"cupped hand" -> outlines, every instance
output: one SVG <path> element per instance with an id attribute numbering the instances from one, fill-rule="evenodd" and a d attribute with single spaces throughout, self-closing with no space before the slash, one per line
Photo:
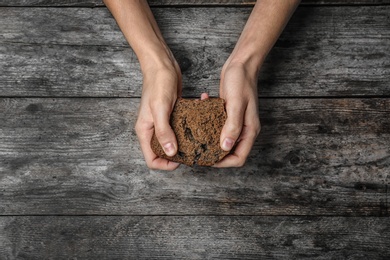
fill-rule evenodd
<path id="1" fill-rule="evenodd" d="M 235 146 L 232 152 L 221 161 L 214 165 L 216 167 L 239 167 L 243 166 L 260 131 L 260 123 L 258 111 L 257 80 L 257 71 L 248 69 L 245 64 L 239 63 L 233 63 L 228 60 L 224 66 L 221 73 L 220 90 L 220 97 L 225 99 L 226 105 L 227 119 L 221 133 L 220 141 L 222 150 L 229 151 Z"/>
<path id="2" fill-rule="evenodd" d="M 179 164 L 159 157 L 152 151 L 150 143 L 154 132 L 165 153 L 169 156 L 175 155 L 177 151 L 177 141 L 174 133 L 169 123 L 170 115 L 174 107 L 177 97 L 181 95 L 181 78 L 181 72 L 179 66 L 176 61 L 172 61 L 172 66 L 160 66 L 156 67 L 152 66 L 143 71 L 143 85 L 142 96 L 135 128 L 146 163 L 150 169 L 169 170 L 173 170 L 177 168 Z"/>

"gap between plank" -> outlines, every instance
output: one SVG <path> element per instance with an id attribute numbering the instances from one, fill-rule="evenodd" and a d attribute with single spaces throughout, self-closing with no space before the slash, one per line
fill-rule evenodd
<path id="1" fill-rule="evenodd" d="M 326 215 L 322 214 L 314 215 L 260 215 L 248 214 L 250 215 L 238 214 L 227 215 L 221 214 L 100 214 L 102 215 L 96 214 L 0 214 L 0 218 L 3 217 L 302 217 L 313 218 L 322 217 L 320 218 L 327 217 L 331 218 L 336 217 L 341 217 L 352 218 L 356 217 L 363 218 L 373 218 L 371 217 L 385 218 L 389 217 L 389 213 L 383 215 L 340 215 L 332 214 Z"/>
<path id="2" fill-rule="evenodd" d="M 376 99 L 380 98 L 382 99 L 386 99 L 390 98 L 390 95 L 358 95 L 354 96 L 267 96 L 263 97 L 263 96 L 257 97 L 260 99 Z M 48 99 L 140 99 L 142 96 L 125 97 L 111 96 L 20 96 L 7 95 L 3 96 L 0 96 L 0 98 L 11 98 L 16 99 L 18 98 L 23 99 L 33 98 Z M 192 99 L 199 98 L 199 96 L 186 96 L 182 98 L 187 98 Z M 213 96 L 210 97 L 213 98 Z"/>
<path id="3" fill-rule="evenodd" d="M 218 8 L 222 7 L 235 8 L 250 8 L 254 6 L 254 4 L 244 4 L 246 3 L 237 4 L 231 3 L 233 4 L 188 4 L 190 5 L 182 4 L 163 4 L 159 5 L 155 4 L 150 4 L 150 8 Z M 106 8 L 105 4 L 99 4 L 89 3 L 91 4 L 69 5 L 0 5 L 0 8 Z M 390 5 L 390 1 L 385 3 L 340 3 L 342 2 L 334 3 L 315 3 L 311 2 L 307 3 L 304 0 L 299 6 L 314 7 L 330 6 L 334 7 L 355 6 L 386 6 Z"/>

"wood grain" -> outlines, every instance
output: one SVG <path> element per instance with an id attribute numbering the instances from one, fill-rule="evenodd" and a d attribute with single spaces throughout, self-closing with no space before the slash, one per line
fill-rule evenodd
<path id="1" fill-rule="evenodd" d="M 136 57 L 130 49 L 111 15 L 105 8 L 89 9 L 83 8 L 2 8 L 0 18 L 0 69 L 0 96 L 94 97 L 139 97 L 141 92 L 142 77 Z M 315 7 L 309 6 L 298 9 L 265 63 L 259 77 L 259 95 L 264 97 L 317 96 L 333 96 L 390 95 L 390 19 L 388 15 L 390 6 L 373 6 Z M 232 50 L 250 12 L 251 8 L 219 8 L 155 8 L 154 12 L 166 39 L 179 62 L 183 72 L 184 96 L 194 97 L 205 91 L 214 96 L 218 96 L 219 77 L 220 69 Z"/>
<path id="2" fill-rule="evenodd" d="M 142 78 L 135 55 L 129 48 L 115 22 L 100 0 L 0 0 L 0 98 L 0 106 L 0 259 L 382 259 L 387 259 L 390 254 L 389 192 L 390 172 L 390 0 L 304 0 L 269 56 L 259 77 L 260 110 L 262 130 L 244 167 L 236 169 L 192 168 L 182 166 L 174 172 L 151 171 L 146 168 L 133 127 L 137 116 Z M 219 71 L 234 46 L 255 1 L 233 0 L 150 0 L 155 16 L 182 69 L 184 77 L 184 97 L 194 97 L 205 91 L 218 96 Z"/>
<path id="3" fill-rule="evenodd" d="M 174 172 L 151 171 L 146 168 L 133 128 L 139 100 L 123 98 L 103 99 L 92 98 L 52 99 L 47 98 L 7 99 L 2 98 L 0 104 L 0 215 L 48 214 L 73 215 L 108 215 L 112 214 L 141 215 L 170 214 L 179 215 L 198 214 L 233 215 L 320 215 L 389 216 L 388 191 L 390 167 L 390 122 L 388 118 L 390 107 L 390 99 L 260 99 L 260 115 L 263 125 L 262 132 L 255 144 L 245 167 L 233 169 L 193 168 L 182 166 Z"/>
<path id="4" fill-rule="evenodd" d="M 71 6 L 94 7 L 104 6 L 102 0 L 31 0 L 0 0 L 0 6 L 41 6 L 64 7 Z M 256 2 L 256 0 L 214 0 L 210 1 L 206 0 L 148 0 L 149 4 L 156 7 L 163 6 L 233 6 L 253 6 Z M 302 0 L 302 6 L 307 4 L 312 5 L 386 5 L 390 4 L 390 0 Z"/>
<path id="5" fill-rule="evenodd" d="M 86 216 L 72 217 L 0 217 L 0 253 L 4 259 L 145 259 L 287 259 L 386 259 L 390 253 L 389 243 L 390 239 L 390 218 L 328 217 L 245 217 L 241 216 L 225 217 L 204 216 L 172 217 L 161 216 L 107 217 Z"/>

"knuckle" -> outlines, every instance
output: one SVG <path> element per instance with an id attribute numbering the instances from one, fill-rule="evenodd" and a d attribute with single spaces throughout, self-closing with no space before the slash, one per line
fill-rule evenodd
<path id="1" fill-rule="evenodd" d="M 166 127 L 159 125 L 155 125 L 154 130 L 157 136 L 162 136 L 166 135 L 167 132 Z"/>
<path id="2" fill-rule="evenodd" d="M 134 129 L 138 137 L 141 137 L 145 135 L 145 129 L 147 129 L 147 125 L 146 123 L 141 121 L 142 120 L 137 120 L 136 125 L 135 123 Z"/>
<path id="3" fill-rule="evenodd" d="M 245 158 L 242 158 L 238 159 L 236 163 L 236 167 L 243 167 L 245 165 L 246 159 Z"/>
<path id="4" fill-rule="evenodd" d="M 256 136 L 258 136 L 260 134 L 261 130 L 261 126 L 259 125 L 256 129 Z"/>
<path id="5" fill-rule="evenodd" d="M 155 129 L 155 133 L 157 137 L 159 140 L 169 138 L 170 130 L 165 127 L 156 127 Z"/>
<path id="6" fill-rule="evenodd" d="M 158 168 L 154 165 L 152 161 L 147 161 L 146 163 L 147 167 L 151 170 L 158 170 Z"/>
<path id="7" fill-rule="evenodd" d="M 153 166 L 151 162 L 150 161 L 146 161 L 146 164 L 148 168 L 153 170 Z"/>
<path id="8" fill-rule="evenodd" d="M 259 135 L 261 130 L 261 126 L 259 121 L 256 121 L 250 131 L 251 135 L 251 137 L 255 138 Z"/>
<path id="9" fill-rule="evenodd" d="M 249 128 L 246 133 L 246 137 L 251 138 L 249 139 L 253 139 L 257 137 L 257 134 L 256 129 L 252 128 Z"/>
<path id="10" fill-rule="evenodd" d="M 134 127 L 135 132 L 138 134 L 142 131 L 141 129 L 141 125 L 139 121 L 138 120 Z"/>
<path id="11" fill-rule="evenodd" d="M 160 169 L 154 166 L 151 165 L 147 167 L 151 170 L 160 170 Z"/>
<path id="12" fill-rule="evenodd" d="M 261 125 L 259 120 L 257 120 L 255 126 L 256 135 L 260 135 L 259 134 L 261 131 Z"/>
<path id="13" fill-rule="evenodd" d="M 232 136 L 236 138 L 240 135 L 242 128 L 242 126 L 236 123 L 232 123 L 227 126 L 227 133 Z"/>
<path id="14" fill-rule="evenodd" d="M 147 120 L 141 116 L 139 114 L 136 120 L 135 125 L 135 127 L 133 128 L 140 130 L 146 126 L 148 121 L 149 120 Z"/>
<path id="15" fill-rule="evenodd" d="M 260 128 L 255 128 L 254 130 L 253 128 L 252 134 L 252 138 L 254 138 L 254 139 L 258 137 L 260 133 Z"/>

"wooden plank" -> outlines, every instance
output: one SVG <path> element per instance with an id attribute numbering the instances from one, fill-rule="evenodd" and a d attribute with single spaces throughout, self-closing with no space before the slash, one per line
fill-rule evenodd
<path id="1" fill-rule="evenodd" d="M 106 9 L 67 8 L 2 8 L 0 18 L 0 69 L 0 96 L 71 96 L 140 97 L 142 80 L 137 59 L 128 46 L 111 15 Z M 390 95 L 390 19 L 388 15 L 390 6 L 348 7 L 301 7 L 296 13 L 268 58 L 259 77 L 260 95 L 265 97 L 286 96 L 333 96 Z M 250 12 L 251 8 L 164 8 L 154 10 L 156 17 L 169 44 L 182 67 L 184 79 L 184 96 L 190 97 L 197 96 L 202 92 L 207 91 L 213 96 L 218 96 L 219 74 L 222 66 L 232 50 Z"/>
<path id="2" fill-rule="evenodd" d="M 75 215 L 86 214 L 152 215 L 159 214 L 177 215 L 200 214 L 235 215 L 360 215 L 388 216 L 390 159 L 390 123 L 388 117 L 390 110 L 390 99 L 260 99 L 260 115 L 263 125 L 262 131 L 244 167 L 231 169 L 193 168 L 182 166 L 174 172 L 149 171 L 146 167 L 133 129 L 139 100 L 122 98 L 110 99 L 85 98 L 79 99 L 23 98 L 7 99 L 2 98 L 0 104 L 0 215 L 46 214 Z"/>
<path id="3" fill-rule="evenodd" d="M 0 0 L 0 6 L 42 6 L 63 7 L 72 6 L 93 7 L 97 7 L 104 6 L 102 0 L 55 0 L 57 1 L 49 0 Z M 149 4 L 156 7 L 163 6 L 253 6 L 257 0 L 247 1 L 249 0 L 215 0 L 211 1 L 205 0 L 148 0 Z M 302 5 L 373 5 L 386 5 L 390 4 L 390 0 L 302 0 Z"/>
<path id="4" fill-rule="evenodd" d="M 7 259 L 133 259 L 325 259 L 386 259 L 390 253 L 389 240 L 390 242 L 390 218 L 328 217 L 252 217 L 235 216 L 231 217 L 193 216 L 184 217 L 176 216 L 168 217 L 164 216 L 102 217 L 91 216 L 67 217 L 41 217 L 0 217 L 0 254 Z"/>

